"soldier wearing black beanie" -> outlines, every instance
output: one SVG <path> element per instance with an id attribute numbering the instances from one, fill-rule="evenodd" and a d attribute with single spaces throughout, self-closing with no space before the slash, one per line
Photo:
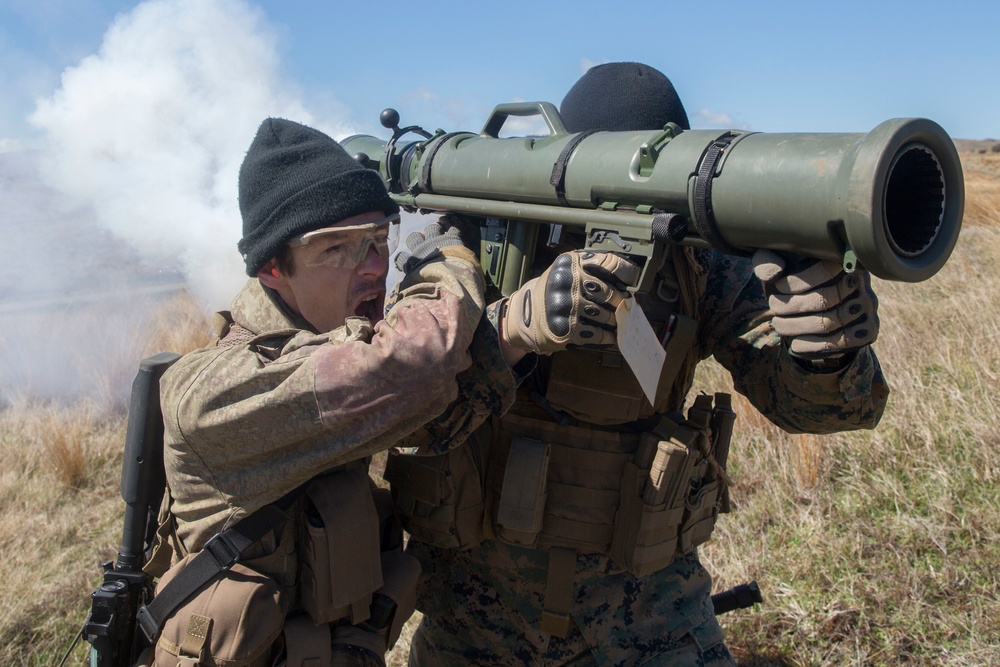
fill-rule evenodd
<path id="1" fill-rule="evenodd" d="M 690 128 L 686 112 L 670 80 L 656 69 L 637 62 L 615 62 L 595 66 L 589 69 L 566 94 L 560 106 L 560 114 L 568 131 L 579 132 L 589 130 L 612 131 L 628 131 L 661 128 L 671 121 L 686 130 Z"/>
<path id="2" fill-rule="evenodd" d="M 391 198 L 377 172 L 362 167 L 332 138 L 315 129 L 282 118 L 267 118 L 260 126 L 242 164 L 239 177 L 239 203 L 243 221 L 243 236 L 237 245 L 245 261 L 247 275 L 254 276 L 271 259 L 277 256 L 288 240 L 297 235 L 332 225 L 341 220 L 369 211 L 382 211 L 387 215 L 397 213 L 399 208 Z"/>
<path id="3" fill-rule="evenodd" d="M 384 656 L 412 611 L 420 564 L 402 552 L 402 530 L 386 519 L 393 503 L 388 490 L 376 489 L 367 473 L 371 456 L 407 439 L 442 452 L 513 402 L 517 383 L 484 316 L 485 282 L 477 253 L 462 244 L 467 223 L 455 219 L 431 222 L 406 249 L 414 267 L 386 311 L 386 279 L 399 212 L 377 172 L 360 167 L 330 136 L 289 120 L 269 118 L 261 124 L 241 166 L 238 191 L 244 231 L 239 244 L 249 276 L 228 309 L 214 314 L 215 343 L 186 354 L 163 373 L 158 404 L 163 410 L 163 470 L 170 493 L 168 537 L 155 546 L 159 597 L 148 607 L 160 639 L 145 654 L 157 664 L 192 663 L 180 655 L 198 655 L 202 664 L 278 664 L 279 656 L 290 665 L 385 665 Z M 221 536 L 230 565 L 221 565 L 213 547 Z"/>

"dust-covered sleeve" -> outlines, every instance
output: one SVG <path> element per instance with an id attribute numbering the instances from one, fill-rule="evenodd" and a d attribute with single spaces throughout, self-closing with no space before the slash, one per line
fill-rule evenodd
<path id="1" fill-rule="evenodd" d="M 513 372 L 502 357 L 496 330 L 485 316 L 481 320 L 469 349 L 472 365 L 457 376 L 458 396 L 443 412 L 400 440 L 396 445 L 417 455 L 431 455 L 443 453 L 462 443 L 491 416 L 499 417 L 506 413 L 516 398 L 517 381 Z"/>
<path id="2" fill-rule="evenodd" d="M 287 342 L 272 360 L 248 346 L 208 350 L 179 361 L 163 382 L 164 416 L 171 443 L 169 466 L 174 479 L 208 481 L 216 500 L 251 510 L 278 499 L 325 469 L 384 450 L 444 410 L 460 395 L 456 377 L 472 365 L 468 350 L 483 313 L 483 278 L 478 264 L 456 257 L 444 257 L 420 267 L 387 317 L 372 328 L 365 320 L 357 320 L 331 334 L 318 335 L 301 332 Z"/>
<path id="3" fill-rule="evenodd" d="M 501 416 L 510 408 L 516 397 L 517 382 L 513 372 L 502 356 L 497 331 L 484 313 L 479 320 L 468 350 L 471 362 L 469 367 L 458 374 L 456 380 L 458 395 L 443 411 L 417 429 L 400 439 L 396 445 L 418 454 L 439 454 L 459 445 L 491 416 Z M 387 300 L 393 304 L 405 290 L 407 279 L 401 282 L 402 290 L 397 289 Z"/>
<path id="4" fill-rule="evenodd" d="M 792 433 L 825 433 L 874 427 L 881 417 L 889 392 L 874 351 L 869 347 L 862 348 L 844 368 L 834 372 L 820 372 L 805 368 L 790 356 L 780 337 L 774 330 L 762 283 L 755 277 L 749 260 L 706 251 L 696 251 L 688 255 L 701 265 L 697 269 L 702 272 L 704 289 L 698 304 L 700 353 L 702 358 L 712 355 L 732 374 L 735 388 L 749 399 L 756 408 L 778 426 Z"/>

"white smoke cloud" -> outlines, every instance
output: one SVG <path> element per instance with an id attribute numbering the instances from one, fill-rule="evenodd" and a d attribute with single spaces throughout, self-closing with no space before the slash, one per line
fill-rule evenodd
<path id="1" fill-rule="evenodd" d="M 241 228 L 237 199 L 238 167 L 259 123 L 266 116 L 282 116 L 315 126 L 337 137 L 352 131 L 339 123 L 317 123 L 282 77 L 276 39 L 262 12 L 241 0 L 149 0 L 116 19 L 106 33 L 99 52 L 63 72 L 61 88 L 38 104 L 29 121 L 46 133 L 45 175 L 52 186 L 91 205 L 99 224 L 126 240 L 152 263 L 182 269 L 194 291 L 212 308 L 225 306 L 246 277 L 236 247 Z"/>
<path id="2" fill-rule="evenodd" d="M 0 275 L 0 406 L 24 396 L 69 400 L 104 396 L 112 405 L 124 397 L 139 360 L 138 350 L 167 294 L 181 282 L 211 310 L 225 308 L 247 278 L 236 245 L 242 231 L 237 199 L 239 166 L 260 122 L 267 116 L 280 116 L 306 123 L 338 138 L 357 131 L 334 116 L 344 112 L 333 100 L 325 100 L 322 115 L 308 111 L 282 70 L 276 33 L 261 11 L 244 0 L 149 0 L 118 16 L 105 33 L 99 50 L 63 71 L 59 88 L 41 95 L 29 120 L 43 138 L 37 150 L 22 150 L 18 142 L 0 140 L 0 233 L 9 252 L 7 271 Z"/>

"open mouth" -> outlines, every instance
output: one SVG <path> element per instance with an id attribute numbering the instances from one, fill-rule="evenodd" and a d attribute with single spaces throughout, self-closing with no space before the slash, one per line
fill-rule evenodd
<path id="1" fill-rule="evenodd" d="M 370 322 L 374 323 L 383 319 L 384 300 L 384 295 L 381 291 L 367 296 L 359 303 L 355 310 L 355 315 L 367 318 Z"/>

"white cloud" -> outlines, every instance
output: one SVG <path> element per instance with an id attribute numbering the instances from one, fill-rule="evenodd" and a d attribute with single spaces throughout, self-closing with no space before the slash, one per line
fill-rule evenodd
<path id="1" fill-rule="evenodd" d="M 0 138 L 0 154 L 21 151 L 24 147 L 21 141 L 16 139 Z"/>
<path id="2" fill-rule="evenodd" d="M 182 270 L 189 288 L 211 309 L 225 308 L 247 277 L 236 246 L 242 227 L 237 201 L 239 166 L 261 120 L 276 115 L 309 124 L 337 137 L 357 131 L 336 118 L 345 114 L 335 100 L 323 99 L 323 115 L 311 114 L 282 70 L 275 30 L 248 0 L 149 0 L 118 16 L 107 29 L 98 52 L 79 60 L 39 94 L 30 121 L 42 139 L 41 144 L 20 140 L 34 150 L 22 151 L 14 140 L 0 138 L 0 229 L 17 250 L 0 286 L 0 405 L 12 392 L 68 398 L 94 395 L 95 374 L 80 366 L 82 362 L 104 364 L 120 350 L 138 355 L 134 342 L 148 335 L 149 319 L 159 302 L 147 295 L 158 288 L 173 289 Z M 83 356 L 79 345 L 65 345 L 67 329 L 88 343 Z M 126 364 L 121 393 L 125 395 L 135 366 Z M 40 319 L 52 318 L 47 326 L 19 324 Z M 86 326 L 69 317 L 86 317 Z"/>
<path id="3" fill-rule="evenodd" d="M 441 96 L 423 87 L 419 87 L 409 92 L 404 98 L 404 101 L 415 103 L 430 103 L 435 104 L 440 102 Z"/>
<path id="4" fill-rule="evenodd" d="M 728 129 L 749 130 L 750 128 L 748 124 L 741 121 L 737 121 L 732 115 L 726 112 L 718 112 L 702 107 L 697 110 L 691 119 L 692 129 Z"/>

